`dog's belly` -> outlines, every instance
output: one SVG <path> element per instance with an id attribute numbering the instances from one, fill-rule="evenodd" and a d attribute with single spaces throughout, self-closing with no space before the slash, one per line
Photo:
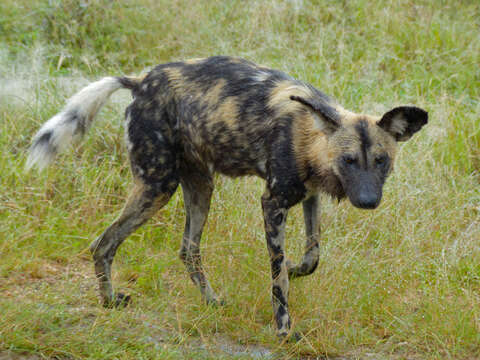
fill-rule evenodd
<path id="1" fill-rule="evenodd" d="M 263 144 L 259 143 L 246 144 L 243 146 L 233 140 L 228 144 L 221 142 L 214 143 L 205 141 L 195 144 L 191 138 L 183 142 L 183 160 L 187 167 L 196 168 L 212 174 L 216 172 L 232 177 L 255 175 L 266 179 L 266 171 L 267 155 L 265 150 Z"/>
<path id="2" fill-rule="evenodd" d="M 222 174 L 232 177 L 244 176 L 249 175 L 256 175 L 260 177 L 265 178 L 266 176 L 265 161 L 261 159 L 253 160 L 249 161 L 245 161 L 245 159 L 238 159 L 229 157 L 227 153 L 223 159 L 220 159 L 213 163 L 213 170 Z"/>

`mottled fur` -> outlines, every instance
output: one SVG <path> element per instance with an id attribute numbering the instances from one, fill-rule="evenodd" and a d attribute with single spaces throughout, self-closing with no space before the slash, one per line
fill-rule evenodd
<path id="1" fill-rule="evenodd" d="M 218 299 L 203 272 L 200 253 L 200 241 L 214 187 L 213 176 L 216 171 L 229 176 L 256 175 L 266 180 L 266 189 L 262 199 L 267 245 L 271 260 L 273 308 L 279 336 L 289 333 L 291 323 L 288 310 L 288 278 L 311 274 L 318 265 L 318 240 L 320 233 L 318 214 L 318 193 L 323 192 L 339 199 L 346 197 L 358 208 L 375 208 L 381 199 L 383 183 L 393 167 L 396 142 L 408 139 L 427 122 L 427 112 L 414 107 L 401 107 L 393 109 L 382 117 L 355 114 L 346 110 L 320 91 L 281 72 L 256 65 L 241 58 L 213 57 L 159 65 L 142 78 L 108 78 L 92 84 L 71 99 L 63 112 L 45 125 L 34 138 L 28 164 L 41 166 L 52 159 L 56 152 L 77 135 L 83 135 L 101 106 L 112 92 L 121 87 L 131 89 L 134 99 L 126 111 L 126 138 L 135 185 L 122 214 L 91 246 L 102 298 L 106 307 L 128 302 L 129 298 L 120 293 L 114 294 L 111 282 L 111 266 L 116 250 L 126 237 L 163 207 L 181 183 L 185 200 L 186 220 L 180 255 L 191 277 L 208 303 L 219 303 Z M 306 232 L 305 254 L 300 264 L 295 265 L 285 259 L 285 226 L 288 209 L 303 201 Z"/>

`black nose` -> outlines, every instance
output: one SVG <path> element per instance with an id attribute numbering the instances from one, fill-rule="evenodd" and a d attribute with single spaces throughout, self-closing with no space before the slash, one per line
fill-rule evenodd
<path id="1" fill-rule="evenodd" d="M 358 196 L 356 205 L 360 208 L 367 209 L 375 209 L 378 205 L 380 201 L 380 197 L 375 194 L 369 193 L 360 193 Z"/>

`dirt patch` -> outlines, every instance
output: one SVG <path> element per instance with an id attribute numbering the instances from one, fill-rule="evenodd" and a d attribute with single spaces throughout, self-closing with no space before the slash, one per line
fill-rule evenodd
<path id="1" fill-rule="evenodd" d="M 16 353 L 9 351 L 0 351 L 0 360 L 39 360 L 43 358 L 33 354 L 26 354 Z"/>
<path id="2" fill-rule="evenodd" d="M 70 264 L 62 264 L 45 260 L 39 260 L 29 264 L 18 271 L 9 274 L 8 278 L 0 278 L 0 290 L 3 296 L 22 300 L 35 299 L 35 297 L 31 295 L 39 291 L 42 287 L 55 285 L 66 281 L 78 283 L 82 287 L 88 287 L 90 288 L 96 284 L 94 277 L 92 266 L 88 261 L 81 261 Z"/>
<path id="3" fill-rule="evenodd" d="M 253 359 L 271 359 L 275 358 L 274 353 L 269 349 L 265 347 L 258 345 L 251 344 L 249 345 L 240 345 L 225 337 L 222 336 L 217 338 L 215 342 L 215 346 L 221 351 L 229 355 L 236 356 L 245 355 L 243 356 L 248 356 Z"/>
<path id="4" fill-rule="evenodd" d="M 71 263 L 61 263 L 45 260 L 39 260 L 34 264 L 29 264 L 29 266 L 11 274 L 6 278 L 0 278 L 0 292 L 3 297 L 15 299 L 23 303 L 34 303 L 39 306 L 48 306 L 38 301 L 38 293 L 46 290 L 50 287 L 65 288 L 67 283 L 76 284 L 75 292 L 79 292 L 81 297 L 88 291 L 92 295 L 96 290 L 97 282 L 94 275 L 92 263 L 80 258 Z M 205 341 L 197 337 L 190 337 L 182 340 L 180 351 L 188 358 L 192 351 L 203 353 L 212 358 L 220 356 L 236 358 L 263 359 L 269 360 L 287 358 L 305 360 L 320 359 L 327 359 L 326 357 L 289 355 L 275 344 L 268 347 L 256 344 L 240 344 L 223 334 L 216 334 Z M 134 315 L 140 325 L 151 329 L 150 336 L 140 337 L 134 341 L 152 345 L 156 348 L 163 349 L 172 345 L 171 329 L 167 329 L 152 323 L 150 317 L 146 317 L 140 312 Z M 102 310 L 97 303 L 87 302 L 83 298 L 78 301 L 67 303 L 68 312 L 72 313 L 81 312 L 86 317 L 96 318 L 97 312 Z M 7 351 L 0 351 L 0 360 L 34 360 L 46 358 L 35 354 Z M 365 359 L 371 360 L 393 358 L 372 354 L 367 354 L 362 356 L 328 357 L 328 359 L 334 360 Z M 8 347 L 8 343 L 2 345 Z"/>

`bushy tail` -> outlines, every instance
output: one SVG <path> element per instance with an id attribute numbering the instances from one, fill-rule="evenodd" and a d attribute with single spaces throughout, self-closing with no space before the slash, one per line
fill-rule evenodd
<path id="1" fill-rule="evenodd" d="M 75 140 L 82 138 L 89 128 L 98 112 L 112 94 L 117 90 L 121 88 L 126 88 L 133 89 L 137 87 L 142 78 L 120 77 L 106 77 L 87 86 L 70 98 L 62 111 L 50 119 L 42 126 L 33 139 L 26 164 L 26 168 L 29 169 L 35 166 L 41 170 L 51 163 L 57 154 L 64 150 L 67 146 Z"/>

